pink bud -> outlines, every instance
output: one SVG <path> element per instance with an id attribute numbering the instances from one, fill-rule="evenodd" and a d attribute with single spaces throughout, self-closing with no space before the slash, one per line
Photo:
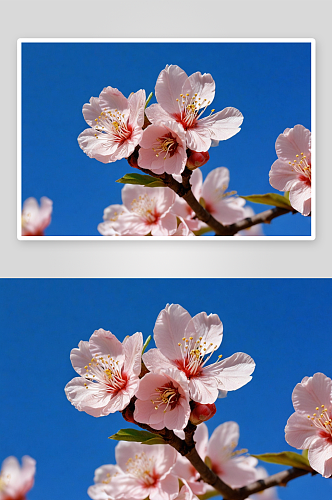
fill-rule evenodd
<path id="1" fill-rule="evenodd" d="M 194 403 L 194 406 L 191 412 L 190 417 L 190 421 L 195 425 L 197 425 L 203 422 L 208 420 L 215 415 L 216 411 L 216 407 L 214 403 L 210 404 L 206 404 Z"/>
<path id="2" fill-rule="evenodd" d="M 188 150 L 188 156 L 186 165 L 188 169 L 193 170 L 204 165 L 209 159 L 209 155 L 208 151 L 204 152 L 198 152 L 190 150 Z"/>

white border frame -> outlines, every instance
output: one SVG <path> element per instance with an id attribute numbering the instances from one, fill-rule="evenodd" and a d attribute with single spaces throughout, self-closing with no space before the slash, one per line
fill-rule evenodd
<path id="1" fill-rule="evenodd" d="M 170 237 L 160 236 L 155 236 L 148 241 L 160 240 L 164 241 L 185 240 L 202 241 L 236 241 L 307 240 L 315 240 L 316 236 L 316 122 L 316 40 L 312 38 L 110 38 L 19 38 L 17 42 L 17 239 L 23 241 L 51 241 L 55 240 L 102 241 L 117 241 L 121 240 L 130 241 L 146 240 L 146 236 L 45 236 L 41 237 L 29 236 L 22 236 L 21 231 L 22 180 L 22 49 L 22 43 L 311 43 L 311 149 L 311 156 L 314 167 L 312 173 L 312 211 L 314 215 L 311 216 L 311 236 L 305 236 L 206 236 L 202 237 L 192 236 L 174 236 Z"/>

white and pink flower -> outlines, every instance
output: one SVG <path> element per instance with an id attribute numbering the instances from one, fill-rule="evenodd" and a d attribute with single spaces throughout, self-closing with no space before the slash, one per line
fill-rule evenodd
<path id="1" fill-rule="evenodd" d="M 89 487 L 87 492 L 90 497 L 94 500 L 109 500 L 114 497 L 106 492 L 111 489 L 111 482 L 112 478 L 119 474 L 123 474 L 120 468 L 117 465 L 107 464 L 102 466 L 95 470 L 94 481 L 95 484 Z"/>
<path id="2" fill-rule="evenodd" d="M 167 65 L 165 69 L 160 72 L 156 83 L 155 92 L 158 104 L 153 104 L 146 109 L 146 115 L 152 124 L 161 124 L 173 120 L 180 124 L 185 131 L 187 148 L 198 152 L 207 151 L 211 145 L 211 140 L 226 140 L 239 132 L 243 119 L 242 113 L 237 109 L 230 107 L 214 114 L 214 109 L 206 118 L 201 118 L 201 116 L 214 99 L 215 91 L 215 83 L 211 75 L 197 72 L 188 77 L 186 73 L 177 65 Z"/>
<path id="3" fill-rule="evenodd" d="M 175 122 L 170 121 L 159 125 L 150 125 L 144 130 L 140 145 L 138 161 L 138 165 L 142 168 L 148 169 L 158 174 L 166 173 L 171 174 L 180 174 L 185 168 L 187 160 L 185 134 L 182 127 Z"/>
<path id="4" fill-rule="evenodd" d="M 231 196 L 236 192 L 227 192 L 230 177 L 228 168 L 220 167 L 211 171 L 207 176 L 204 182 L 201 171 L 197 169 L 193 172 L 191 179 L 192 191 L 197 200 L 201 200 L 207 211 L 211 213 L 217 220 L 223 224 L 231 224 L 239 221 L 245 218 L 245 208 L 244 210 L 245 201 L 243 198 Z M 196 215 L 185 201 L 178 196 L 171 211 L 185 220 L 188 226 L 192 231 L 196 231 L 207 225 L 197 219 Z"/>
<path id="5" fill-rule="evenodd" d="M 138 422 L 147 424 L 154 429 L 159 430 L 165 427 L 172 430 L 181 430 L 187 425 L 190 413 L 188 380 L 183 373 L 175 369 L 167 369 L 161 373 L 147 373 L 140 381 L 139 389 L 136 393 L 137 400 L 135 403 L 134 419 Z"/>
<path id="6" fill-rule="evenodd" d="M 26 493 L 34 486 L 34 478 L 36 470 L 36 461 L 32 458 L 28 456 L 24 456 L 22 459 L 22 468 L 15 456 L 10 456 L 3 461 L 0 473 L 0 500 L 24 500 Z"/>
<path id="7" fill-rule="evenodd" d="M 238 444 L 239 436 L 239 425 L 235 422 L 225 422 L 217 427 L 212 434 L 210 440 L 208 438 L 208 427 L 203 423 L 199 425 L 195 433 L 196 449 L 201 458 L 207 462 L 212 470 L 227 484 L 234 488 L 245 486 L 257 479 L 257 473 L 256 466 L 258 462 L 256 458 L 243 455 L 244 450 L 235 451 Z M 211 487 L 199 480 L 199 474 L 189 462 L 178 453 L 177 461 L 173 473 L 184 479 L 188 484 L 195 495 L 205 494 Z"/>
<path id="8" fill-rule="evenodd" d="M 154 236 L 172 236 L 177 230 L 177 220 L 175 215 L 170 212 L 175 200 L 176 195 L 171 189 L 161 187 L 151 188 L 139 185 L 132 185 L 126 184 L 121 193 L 123 205 L 112 205 L 106 208 L 104 212 L 104 222 L 98 225 L 98 231 L 105 236 L 113 236 L 117 235 L 128 236 L 144 236 L 150 234 Z"/>
<path id="9" fill-rule="evenodd" d="M 139 376 L 141 369 L 141 355 L 143 343 L 142 333 L 138 332 L 127 338 L 121 343 L 111 332 L 100 329 L 94 332 L 88 341 L 81 341 L 78 348 L 73 349 L 70 356 L 73 367 L 80 376 L 75 378 L 68 383 L 65 388 L 66 395 L 70 402 L 80 411 L 84 411 L 90 415 L 97 417 L 104 416 L 124 409 L 136 392 L 139 384 Z"/>
<path id="10" fill-rule="evenodd" d="M 303 215 L 308 216 L 311 212 L 311 132 L 300 124 L 291 129 L 287 128 L 278 138 L 276 142 L 276 151 L 278 158 L 272 165 L 269 175 L 271 186 L 281 191 L 289 192 L 289 200 L 292 207 Z"/>
<path id="11" fill-rule="evenodd" d="M 108 484 L 105 484 L 105 491 L 111 498 L 115 498 L 120 500 L 130 498 L 134 500 L 143 500 L 148 497 L 152 500 L 173 500 L 179 494 L 179 488 L 178 479 L 171 472 L 176 460 L 177 454 L 176 450 L 168 445 L 156 445 L 150 446 L 135 442 L 120 442 L 115 449 L 115 453 L 118 470 L 116 470 L 107 477 Z M 103 500 L 102 496 L 99 500 Z"/>
<path id="12" fill-rule="evenodd" d="M 308 459 L 311 467 L 318 472 L 324 477 L 328 477 L 332 476 L 332 380 L 322 373 L 317 373 L 310 377 L 304 377 L 302 381 L 295 386 L 292 396 L 292 399 L 295 412 L 288 420 L 285 430 L 285 438 L 288 444 L 298 449 L 304 450 L 308 449 Z"/>
<path id="13" fill-rule="evenodd" d="M 128 158 L 141 140 L 143 132 L 145 101 L 145 91 L 141 90 L 131 94 L 127 100 L 117 88 L 107 87 L 100 93 L 99 98 L 91 97 L 90 102 L 83 105 L 83 114 L 86 122 L 91 127 L 85 130 L 79 135 L 78 140 L 79 145 L 84 152 L 90 157 L 104 163 L 109 163 L 124 158 Z"/>
<path id="14" fill-rule="evenodd" d="M 24 201 L 22 215 L 22 236 L 44 236 L 44 231 L 46 227 L 50 225 L 51 220 L 51 216 L 53 208 L 53 201 L 46 197 L 42 197 L 40 201 L 40 208 L 36 199 L 31 197 Z"/>
<path id="15" fill-rule="evenodd" d="M 238 389 L 248 383 L 252 379 L 251 374 L 254 370 L 255 364 L 251 357 L 243 353 L 235 353 L 231 357 L 221 360 L 221 354 L 218 358 L 218 361 L 208 366 L 205 365 L 221 344 L 223 333 L 223 325 L 216 313 L 208 315 L 204 312 L 198 314 L 193 318 L 181 305 L 171 304 L 161 311 L 157 319 L 154 330 L 154 338 L 157 349 L 151 349 L 143 355 L 143 360 L 148 370 L 154 373 L 159 373 L 170 368 L 175 368 L 184 373 L 189 383 L 189 392 L 191 399 L 202 404 L 214 403 L 218 396 L 219 391 L 230 391 Z"/>

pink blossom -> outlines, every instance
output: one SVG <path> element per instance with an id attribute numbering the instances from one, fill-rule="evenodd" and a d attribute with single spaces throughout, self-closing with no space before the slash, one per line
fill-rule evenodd
<path id="1" fill-rule="evenodd" d="M 106 492 L 111 489 L 111 482 L 112 478 L 119 474 L 123 474 L 120 468 L 116 465 L 107 464 L 102 466 L 95 470 L 94 481 L 95 484 L 89 487 L 87 492 L 90 497 L 94 500 L 110 500 L 111 496 L 112 495 Z"/>
<path id="2" fill-rule="evenodd" d="M 235 422 L 225 422 L 217 427 L 212 434 L 209 441 L 207 425 L 203 423 L 198 426 L 194 438 L 196 442 L 196 449 L 201 458 L 209 463 L 210 468 L 227 484 L 234 488 L 241 487 L 246 485 L 256 480 L 257 476 L 257 472 L 255 468 L 258 462 L 256 458 L 243 455 L 244 450 L 234 451 L 237 446 L 239 437 L 239 425 Z M 204 494 L 212 488 L 199 480 L 199 474 L 185 458 L 178 454 L 177 461 L 173 473 L 184 479 L 196 495 Z"/>
<path id="3" fill-rule="evenodd" d="M 133 442 L 120 442 L 115 449 L 116 461 L 121 473 L 116 473 L 110 477 L 109 485 L 105 489 L 109 496 L 120 500 L 129 498 L 135 500 L 142 500 L 148 497 L 152 500 L 172 500 L 178 495 L 179 489 L 178 479 L 171 472 L 173 465 L 175 464 L 177 453 L 175 449 L 168 445 L 155 445 L 151 446 Z"/>
<path id="4" fill-rule="evenodd" d="M 176 232 L 177 228 L 177 223 L 176 216 L 170 212 L 175 200 L 176 195 L 170 188 L 151 188 L 139 185 L 132 185 L 126 184 L 121 192 L 123 205 L 112 205 L 106 208 L 104 212 L 104 222 L 98 225 L 98 231 L 105 236 L 112 236 L 116 235 L 129 236 L 129 235 L 140 236 L 148 235 L 150 233 L 154 236 L 169 236 Z"/>
<path id="5" fill-rule="evenodd" d="M 24 500 L 27 492 L 33 487 L 36 468 L 36 461 L 32 458 L 28 456 L 24 456 L 22 459 L 22 468 L 18 461 L 14 456 L 10 456 L 3 461 L 0 476 L 0 500 Z"/>
<path id="6" fill-rule="evenodd" d="M 79 146 L 88 156 L 104 163 L 110 163 L 120 159 L 129 157 L 142 138 L 143 131 L 145 100 L 145 92 L 143 89 L 131 94 L 127 100 L 117 88 L 107 87 L 100 93 L 99 98 L 91 97 L 90 102 L 83 105 L 83 113 L 85 120 L 91 128 L 85 130 L 79 135 L 78 140 Z"/>
<path id="7" fill-rule="evenodd" d="M 203 184 L 202 174 L 200 170 L 196 168 L 191 177 L 192 191 L 194 195 L 217 220 L 223 224 L 231 224 L 243 219 L 245 216 L 245 212 L 244 208 L 245 200 L 241 198 L 232 196 L 236 192 L 226 192 L 229 182 L 229 170 L 224 167 L 220 167 L 209 172 Z M 178 197 L 171 211 L 185 220 L 188 226 L 192 231 L 196 231 L 203 227 L 207 226 L 197 219 L 196 215 L 185 201 Z"/>
<path id="8" fill-rule="evenodd" d="M 201 116 L 214 99 L 215 91 L 215 83 L 211 75 L 197 72 L 188 77 L 186 73 L 179 67 L 175 65 L 167 65 L 165 69 L 161 71 L 156 83 L 155 92 L 158 104 L 154 104 L 147 108 L 146 115 L 152 124 L 159 124 L 173 120 L 179 123 L 185 131 L 187 148 L 198 152 L 206 151 L 211 147 L 211 140 L 225 140 L 233 136 L 240 131 L 240 126 L 243 120 L 243 116 L 239 110 L 229 107 L 219 112 L 213 114 L 215 110 L 212 110 L 210 115 L 201 119 Z"/>
<path id="9" fill-rule="evenodd" d="M 160 430 L 165 427 L 172 430 L 181 430 L 187 425 L 190 413 L 188 380 L 183 373 L 175 369 L 167 369 L 160 374 L 150 373 L 146 374 L 140 381 L 139 389 L 136 393 L 137 400 L 135 403 L 134 419 L 138 422 L 145 423 L 154 429 Z"/>
<path id="10" fill-rule="evenodd" d="M 210 404 L 206 404 L 196 403 L 193 402 L 192 406 L 192 410 L 190 416 L 190 422 L 197 426 L 197 425 L 208 420 L 214 416 L 216 412 L 216 407 L 214 403 Z"/>
<path id="11" fill-rule="evenodd" d="M 185 134 L 181 126 L 175 122 L 166 122 L 161 125 L 150 125 L 144 130 L 140 145 L 138 161 L 138 165 L 143 168 L 148 169 L 158 174 L 164 173 L 173 174 L 180 174 L 184 169 L 186 165 L 187 159 L 185 138 Z"/>
<path id="12" fill-rule="evenodd" d="M 289 200 L 293 208 L 302 214 L 306 216 L 311 213 L 311 132 L 300 124 L 291 129 L 287 128 L 278 138 L 276 142 L 276 151 L 278 158 L 273 164 L 269 173 L 270 183 L 274 188 L 285 192 L 289 191 Z"/>
<path id="13" fill-rule="evenodd" d="M 111 332 L 100 329 L 94 332 L 88 341 L 81 341 L 78 348 L 72 349 L 70 357 L 74 369 L 80 376 L 73 379 L 66 385 L 65 390 L 67 398 L 79 411 L 84 411 L 90 415 L 97 417 L 123 410 L 129 403 L 131 398 L 136 392 L 138 387 L 141 368 L 141 355 L 143 343 L 142 334 L 138 332 L 127 338 L 121 343 Z"/>
<path id="14" fill-rule="evenodd" d="M 51 220 L 51 216 L 53 208 L 53 201 L 46 197 L 42 197 L 40 201 L 40 208 L 36 199 L 31 197 L 24 201 L 22 215 L 22 236 L 43 236 L 45 228 L 50 224 Z"/>
<path id="15" fill-rule="evenodd" d="M 332 380 L 322 373 L 317 373 L 310 377 L 304 377 L 302 381 L 295 386 L 292 396 L 293 404 L 295 411 L 288 420 L 285 430 L 285 438 L 288 444 L 298 449 L 304 450 L 308 449 L 308 459 L 311 467 L 318 472 L 324 477 L 330 477 L 332 474 Z"/>
<path id="16" fill-rule="evenodd" d="M 150 372 L 159 373 L 170 368 L 176 368 L 185 374 L 189 382 L 189 391 L 191 399 L 200 403 L 214 403 L 218 396 L 218 390 L 229 391 L 238 389 L 251 380 L 251 374 L 254 370 L 255 364 L 251 357 L 243 353 L 235 353 L 231 357 L 221 360 L 221 354 L 218 358 L 218 361 L 208 366 L 205 365 L 221 344 L 223 333 L 223 327 L 219 317 L 215 314 L 208 315 L 204 312 L 197 314 L 193 319 L 181 305 L 171 304 L 161 311 L 157 319 L 154 330 L 154 338 L 157 349 L 151 349 L 143 355 L 143 361 Z"/>
<path id="17" fill-rule="evenodd" d="M 206 152 L 200 152 L 188 150 L 187 152 L 188 156 L 187 162 L 186 165 L 190 170 L 194 170 L 197 168 L 202 166 L 208 162 L 209 158 L 209 154 L 206 150 Z"/>

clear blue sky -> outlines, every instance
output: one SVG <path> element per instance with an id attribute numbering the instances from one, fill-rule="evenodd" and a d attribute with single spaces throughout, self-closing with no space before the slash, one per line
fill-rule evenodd
<path id="1" fill-rule="evenodd" d="M 23 198 L 47 196 L 54 201 L 54 213 L 52 222 L 45 234 L 51 236 L 98 236 L 97 225 L 101 222 L 104 208 L 112 204 L 121 203 L 121 185 L 114 182 L 126 173 L 133 171 L 125 160 L 105 165 L 86 156 L 78 146 L 77 137 L 87 127 L 82 114 L 82 106 L 93 96 L 98 97 L 103 88 L 109 86 L 118 88 L 125 96 L 142 88 L 149 94 L 154 88 L 157 77 L 166 64 L 177 64 L 189 75 L 196 71 L 211 73 L 216 83 L 216 96 L 212 105 L 217 111 L 229 106 L 237 107 L 245 115 L 241 133 L 210 150 L 210 160 L 202 169 L 204 179 L 210 170 L 222 166 L 230 170 L 230 190 L 235 190 L 241 195 L 276 192 L 269 184 L 268 172 L 276 158 L 275 141 L 285 128 L 301 124 L 311 130 L 310 85 L 310 43 L 304 43 L 142 43 L 24 43 L 22 67 L 23 79 L 23 155 Z M 264 228 L 265 235 L 310 235 L 310 218 L 287 214 Z M 256 212 L 269 208 L 264 205 L 252 206 Z"/>
<path id="2" fill-rule="evenodd" d="M 2 279 L 0 283 L 1 297 L 1 345 L 2 359 L 0 461 L 11 454 L 20 457 L 27 454 L 37 459 L 36 485 L 28 496 L 30 500 L 89 500 L 85 490 L 93 483 L 94 470 L 100 465 L 114 462 L 114 442 L 106 438 L 119 429 L 128 426 L 119 414 L 96 418 L 76 410 L 65 397 L 64 387 L 76 374 L 72 368 L 69 357 L 70 351 L 82 340 L 88 340 L 95 329 L 102 328 L 109 330 L 121 339 L 140 330 L 145 338 L 152 333 L 157 316 L 167 303 L 179 303 L 193 315 L 202 311 L 218 314 L 224 325 L 224 339 L 218 352 L 226 358 L 238 350 L 250 354 L 257 365 L 251 382 L 240 390 L 230 393 L 226 399 L 217 401 L 217 415 L 208 422 L 210 431 L 224 421 L 235 420 L 240 424 L 240 448 L 248 448 L 251 453 L 276 452 L 291 449 L 284 440 L 284 426 L 292 412 L 291 393 L 295 385 L 305 376 L 320 371 L 332 377 L 330 349 L 332 281 L 320 279 L 168 279 Z M 304 477 L 294 481 L 279 493 L 281 500 L 331 498 L 332 481 L 318 477 Z M 279 466 L 269 465 L 270 474 L 280 470 Z"/>

